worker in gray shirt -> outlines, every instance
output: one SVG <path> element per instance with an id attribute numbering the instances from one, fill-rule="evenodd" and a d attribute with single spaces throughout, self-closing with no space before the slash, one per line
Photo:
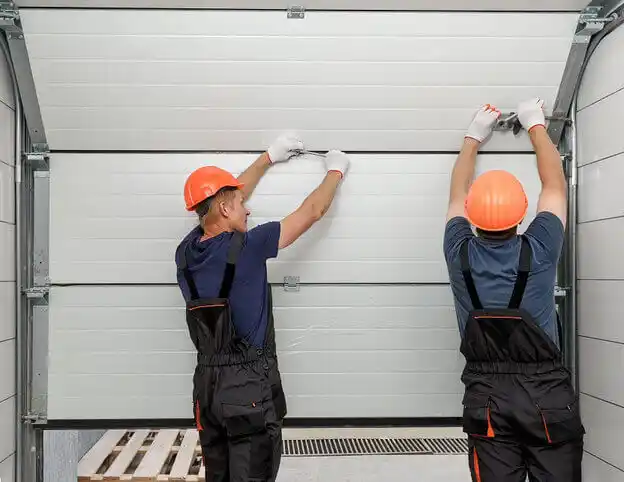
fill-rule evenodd
<path id="1" fill-rule="evenodd" d="M 542 99 L 533 99 L 519 104 L 518 115 L 521 123 L 528 132 L 537 156 L 537 166 L 542 184 L 537 215 L 522 236 L 516 233 L 527 213 L 528 201 L 521 183 L 509 172 L 498 170 L 488 171 L 473 181 L 476 159 L 480 145 L 490 134 L 501 112 L 489 103 L 478 112 L 469 128 L 451 176 L 450 197 L 444 241 L 444 252 L 455 302 L 461 338 L 461 351 L 467 362 L 461 379 L 465 385 L 463 428 L 469 437 L 469 461 L 473 482 L 524 482 L 528 474 L 530 482 L 580 482 L 584 430 L 578 410 L 578 399 L 562 360 L 560 331 L 554 296 L 557 266 L 563 245 L 567 206 L 566 183 L 559 154 L 546 131 Z"/>

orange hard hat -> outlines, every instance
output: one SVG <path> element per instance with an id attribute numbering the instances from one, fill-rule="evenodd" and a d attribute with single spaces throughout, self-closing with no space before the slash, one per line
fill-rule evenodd
<path id="1" fill-rule="evenodd" d="M 239 181 L 229 172 L 215 166 L 207 166 L 199 168 L 190 174 L 186 181 L 184 189 L 184 197 L 187 211 L 193 211 L 199 203 L 215 195 L 222 189 L 226 187 L 241 188 L 244 184 Z"/>
<path id="2" fill-rule="evenodd" d="M 499 170 L 493 170 L 484 173 L 473 182 L 465 202 L 465 214 L 469 221 L 475 226 L 485 231 L 504 231 L 520 224 L 526 215 L 528 208 L 528 200 L 522 185 L 516 177 L 507 171 Z"/>

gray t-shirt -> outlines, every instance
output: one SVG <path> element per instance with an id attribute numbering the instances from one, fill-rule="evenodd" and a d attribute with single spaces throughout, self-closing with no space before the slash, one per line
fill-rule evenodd
<path id="1" fill-rule="evenodd" d="M 464 240 L 469 239 L 469 255 L 472 274 L 478 295 L 484 308 L 507 308 L 517 276 L 521 243 L 519 235 L 504 241 L 486 240 L 475 236 L 467 219 L 463 217 L 455 217 L 447 222 L 444 240 L 444 251 L 455 301 L 460 333 L 463 337 L 469 311 L 473 309 L 470 298 L 465 286 L 460 263 L 460 248 Z M 532 247 L 532 263 L 521 307 L 531 315 L 538 326 L 559 346 L 554 290 L 556 282 L 557 266 L 564 240 L 564 226 L 558 217 L 548 212 L 540 212 L 524 233 Z"/>

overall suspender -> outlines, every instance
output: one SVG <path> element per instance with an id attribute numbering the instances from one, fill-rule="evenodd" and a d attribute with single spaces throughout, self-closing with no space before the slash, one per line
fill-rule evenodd
<path id="1" fill-rule="evenodd" d="M 520 254 L 520 258 L 517 277 L 508 307 L 510 309 L 519 309 L 521 302 L 525 291 L 529 273 L 531 268 L 531 259 L 532 251 L 528 241 L 524 236 L 520 236 L 522 244 Z M 478 295 L 470 267 L 469 254 L 468 250 L 469 246 L 469 240 L 465 240 L 460 249 L 460 257 L 462 274 L 474 309 L 481 310 L 483 306 Z"/>
<path id="2" fill-rule="evenodd" d="M 244 233 L 235 231 L 232 237 L 230 246 L 228 250 L 227 257 L 226 267 L 219 294 L 220 299 L 229 297 L 236 269 L 236 265 L 242 248 L 244 237 Z M 183 255 L 180 261 L 180 267 L 189 289 L 192 300 L 197 300 L 199 296 L 197 288 L 188 265 L 188 253 L 189 245 L 187 244 Z"/>

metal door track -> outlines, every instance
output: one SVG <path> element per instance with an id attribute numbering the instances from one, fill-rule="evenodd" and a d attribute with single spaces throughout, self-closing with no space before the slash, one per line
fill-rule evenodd
<path id="1" fill-rule="evenodd" d="M 465 455 L 468 451 L 467 439 L 453 438 L 326 438 L 322 439 L 304 439 L 284 440 L 282 454 L 287 457 L 326 456 L 353 456 L 376 455 Z"/>

